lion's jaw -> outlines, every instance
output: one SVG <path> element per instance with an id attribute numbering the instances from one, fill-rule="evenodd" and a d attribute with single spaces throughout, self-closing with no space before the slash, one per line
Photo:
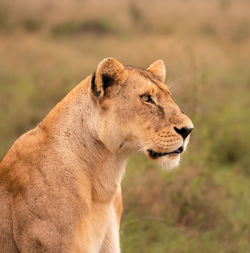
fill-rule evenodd
<path id="1" fill-rule="evenodd" d="M 167 152 L 165 153 L 163 152 L 159 154 L 153 153 L 154 148 L 153 146 L 155 145 L 150 145 L 150 149 L 146 146 L 144 147 L 144 151 L 143 151 L 145 155 L 152 159 L 159 164 L 162 168 L 167 170 L 171 170 L 175 168 L 179 165 L 181 158 L 181 154 L 186 151 L 189 141 L 189 135 L 182 143 L 182 144 L 178 146 L 179 145 L 175 146 L 178 148 L 174 149 L 173 147 L 173 151 Z"/>

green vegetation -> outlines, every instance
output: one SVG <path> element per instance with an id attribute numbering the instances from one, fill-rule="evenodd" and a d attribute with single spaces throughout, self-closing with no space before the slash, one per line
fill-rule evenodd
<path id="1" fill-rule="evenodd" d="M 0 5 L 0 157 L 4 154 L 18 136 L 36 125 L 57 102 L 78 82 L 94 71 L 98 62 L 105 57 L 112 56 L 125 63 L 145 67 L 160 58 L 165 61 L 167 68 L 167 81 L 175 99 L 184 111 L 193 119 L 195 127 L 188 150 L 184 155 L 179 169 L 172 172 L 164 171 L 143 155 L 131 157 L 123 183 L 123 197 L 125 209 L 121 226 L 121 244 L 124 253 L 136 252 L 205 253 L 243 253 L 250 252 L 250 130 L 250 78 L 249 74 L 250 64 L 249 54 L 250 32 L 250 9 L 248 1 L 218 0 L 204 1 L 200 0 L 180 1 L 149 1 L 143 0 L 135 2 L 111 1 L 96 4 L 91 1 L 34 1 L 28 3 L 24 0 L 14 2 L 3 0 Z"/>

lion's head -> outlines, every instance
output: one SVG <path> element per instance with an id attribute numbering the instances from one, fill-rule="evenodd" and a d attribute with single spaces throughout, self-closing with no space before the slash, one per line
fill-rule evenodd
<path id="1" fill-rule="evenodd" d="M 111 152 L 116 152 L 120 154 L 125 154 L 137 152 L 142 152 L 152 159 L 160 162 L 163 167 L 171 168 L 177 166 L 179 162 L 181 153 L 186 149 L 189 139 L 189 135 L 193 128 L 193 124 L 189 117 L 184 114 L 173 100 L 168 87 L 164 82 L 165 78 L 165 67 L 163 61 L 159 60 L 150 65 L 147 69 L 138 68 L 125 65 L 113 58 L 105 58 L 98 66 L 95 72 L 92 76 L 90 93 L 94 102 L 96 122 L 100 122 L 96 125 L 99 138 L 109 148 Z"/>

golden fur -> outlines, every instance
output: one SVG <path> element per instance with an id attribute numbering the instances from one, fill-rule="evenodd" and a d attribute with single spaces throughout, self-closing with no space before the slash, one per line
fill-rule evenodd
<path id="1" fill-rule="evenodd" d="M 171 97 L 168 87 L 164 84 L 165 74 L 164 64 L 160 60 L 150 65 L 148 69 L 143 69 L 124 65 L 113 58 L 107 58 L 100 62 L 95 72 L 75 87 L 36 127 L 19 138 L 6 154 L 0 164 L 0 248 L 2 253 L 12 253 L 16 252 L 29 253 L 43 252 L 60 253 L 75 252 L 88 253 L 107 252 L 111 253 L 120 252 L 119 239 L 119 227 L 122 210 L 122 204 L 120 184 L 125 170 L 126 162 L 130 154 L 142 152 L 167 167 L 172 167 L 178 164 L 180 154 L 174 153 L 169 153 L 181 147 L 185 149 L 188 141 L 188 137 L 184 140 L 176 130 L 184 127 L 192 129 L 193 125 L 189 118 L 182 113 Z"/>

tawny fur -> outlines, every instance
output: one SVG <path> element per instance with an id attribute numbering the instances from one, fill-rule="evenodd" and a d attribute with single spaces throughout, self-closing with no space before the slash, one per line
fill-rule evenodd
<path id="1" fill-rule="evenodd" d="M 162 61 L 158 61 L 150 65 L 147 70 L 123 65 L 113 58 L 106 58 L 99 64 L 94 74 L 88 77 L 74 88 L 36 127 L 19 138 L 6 154 L 0 164 L 0 252 L 5 253 L 36 253 L 40 252 L 53 253 L 98 253 L 120 253 L 119 236 L 119 227 L 122 211 L 121 189 L 120 185 L 128 157 L 133 153 L 143 152 L 149 155 L 147 150 L 152 149 L 157 152 L 170 152 L 182 145 L 186 148 L 188 137 L 185 141 L 174 131 L 174 127 L 193 127 L 189 118 L 182 113 L 171 97 L 167 86 L 163 83 L 165 78 L 165 68 Z M 155 160 L 168 167 L 176 166 L 180 155 L 168 155 Z M 144 94 L 150 94 L 154 100 L 155 104 L 148 103 L 144 98 Z"/>

